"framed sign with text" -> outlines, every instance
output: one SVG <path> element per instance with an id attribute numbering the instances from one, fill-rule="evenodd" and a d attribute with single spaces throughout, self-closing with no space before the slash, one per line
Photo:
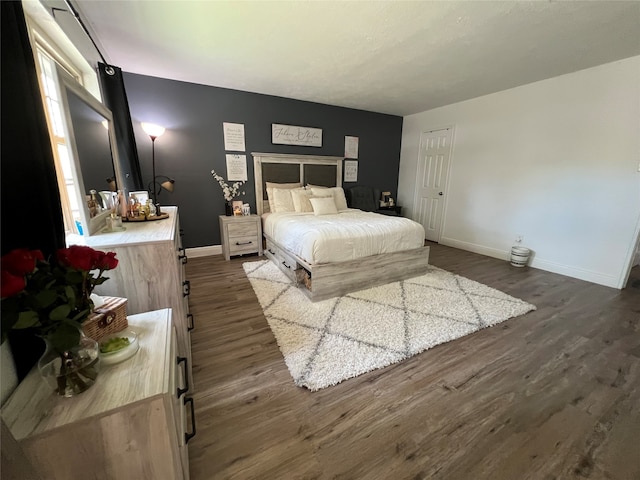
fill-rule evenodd
<path id="1" fill-rule="evenodd" d="M 272 124 L 272 143 L 275 144 L 298 145 L 303 146 L 322 147 L 322 129 L 309 127 L 284 125 L 280 124 Z"/>

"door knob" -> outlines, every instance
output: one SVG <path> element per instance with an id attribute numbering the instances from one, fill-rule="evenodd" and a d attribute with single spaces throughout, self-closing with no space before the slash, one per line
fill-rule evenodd
<path id="1" fill-rule="evenodd" d="M 442 196 L 443 194 L 443 192 L 439 192 L 439 195 Z"/>

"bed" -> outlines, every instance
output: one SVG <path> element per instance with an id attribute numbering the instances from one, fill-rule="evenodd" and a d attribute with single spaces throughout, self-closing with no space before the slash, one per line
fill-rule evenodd
<path id="1" fill-rule="evenodd" d="M 341 188 L 342 182 L 342 157 L 262 153 L 252 153 L 254 160 L 254 172 L 258 213 L 262 218 L 265 241 L 265 255 L 281 269 L 293 283 L 302 289 L 313 302 L 376 286 L 425 274 L 428 265 L 429 247 L 424 246 L 424 228 L 419 224 L 403 217 L 390 217 L 348 208 Z"/>

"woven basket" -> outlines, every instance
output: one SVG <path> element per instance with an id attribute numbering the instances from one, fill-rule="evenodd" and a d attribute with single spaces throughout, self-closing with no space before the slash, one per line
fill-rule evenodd
<path id="1" fill-rule="evenodd" d="M 107 335 L 118 332 L 127 328 L 128 324 L 126 313 L 126 308 L 127 298 L 113 297 L 104 296 L 103 299 L 105 303 L 99 308 L 94 310 L 82 325 L 82 329 L 85 335 L 97 341 Z"/>

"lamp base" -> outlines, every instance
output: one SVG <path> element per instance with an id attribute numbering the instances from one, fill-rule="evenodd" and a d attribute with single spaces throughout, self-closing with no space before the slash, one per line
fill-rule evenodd
<path id="1" fill-rule="evenodd" d="M 158 216 L 162 215 L 161 208 L 159 203 L 157 203 L 155 204 L 156 208 L 156 215 Z"/>

